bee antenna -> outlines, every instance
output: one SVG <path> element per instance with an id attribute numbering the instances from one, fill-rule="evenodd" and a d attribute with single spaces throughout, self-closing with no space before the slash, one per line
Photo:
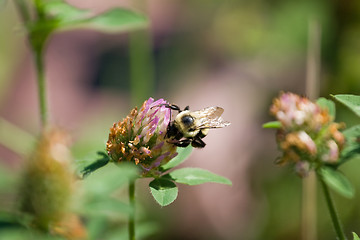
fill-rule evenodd
<path id="1" fill-rule="evenodd" d="M 158 104 L 160 105 L 156 105 L 150 108 L 151 109 L 155 108 L 156 107 L 160 107 L 164 106 L 168 108 L 170 108 L 169 105 L 170 104 Z"/>
<path id="2" fill-rule="evenodd" d="M 179 112 L 181 112 L 181 109 L 176 105 L 172 104 L 168 104 L 165 106 L 171 109 L 171 110 L 175 110 Z"/>
<path id="3" fill-rule="evenodd" d="M 176 105 L 172 104 L 161 104 L 151 107 L 151 109 L 155 107 L 159 107 L 164 106 L 167 108 L 172 109 L 170 110 L 175 110 L 179 112 L 183 111 Z M 189 109 L 188 105 L 184 110 L 188 110 Z"/>

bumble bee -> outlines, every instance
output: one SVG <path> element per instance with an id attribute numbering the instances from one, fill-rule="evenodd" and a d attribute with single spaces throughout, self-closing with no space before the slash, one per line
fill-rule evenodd
<path id="1" fill-rule="evenodd" d="M 181 110 L 178 106 L 171 104 L 165 104 L 165 106 L 171 109 L 179 112 L 173 121 L 170 122 L 167 128 L 166 138 L 169 138 L 169 142 L 179 147 L 186 147 L 190 144 L 196 148 L 201 148 L 205 147 L 206 143 L 202 140 L 208 133 L 209 129 L 214 128 L 223 128 L 231 124 L 220 117 L 224 110 L 223 108 L 214 106 L 212 107 L 208 107 L 198 111 L 190 111 L 188 106 Z"/>

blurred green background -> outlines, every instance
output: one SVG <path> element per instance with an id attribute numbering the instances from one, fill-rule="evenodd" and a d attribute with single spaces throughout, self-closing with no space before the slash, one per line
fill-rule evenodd
<path id="1" fill-rule="evenodd" d="M 273 131 L 261 129 L 261 124 L 271 119 L 267 111 L 278 91 L 290 91 L 305 95 L 306 58 L 309 20 L 318 21 L 321 27 L 321 97 L 339 93 L 360 94 L 360 2 L 355 0 L 313 1 L 257 0 L 253 1 L 237 0 L 202 0 L 186 1 L 176 0 L 130 1 L 93 1 L 73 0 L 68 3 L 99 13 L 117 5 L 145 13 L 150 19 L 149 29 L 123 34 L 107 34 L 89 30 L 78 30 L 55 34 L 50 39 L 45 57 L 50 115 L 51 121 L 69 130 L 74 138 L 73 153 L 76 159 L 92 159 L 98 150 L 104 150 L 109 128 L 113 123 L 125 117 L 133 105 L 138 105 L 149 97 L 163 98 L 182 107 L 189 105 L 192 110 L 215 105 L 225 108 L 223 117 L 233 124 L 225 129 L 211 131 L 206 140 L 207 148 L 196 150 L 184 165 L 201 167 L 230 178 L 233 183 L 232 187 L 213 184 L 190 187 L 181 185 L 178 198 L 170 207 L 160 208 L 151 197 L 145 180 L 138 181 L 137 187 L 139 223 L 147 226 L 143 239 L 250 239 L 300 239 L 301 191 L 301 180 L 288 169 L 275 166 L 274 161 L 278 155 Z M 25 34 L 12 1 L 0 0 L 0 159 L 4 168 L 0 177 L 0 206 L 5 212 L 15 204 L 13 187 L 40 128 L 34 67 Z M 348 237 L 352 231 L 360 233 L 360 218 L 358 170 L 360 166 L 359 160 L 352 160 L 341 168 L 354 185 L 357 193 L 354 199 L 346 199 L 333 194 Z M 335 239 L 329 216 L 320 191 L 318 193 L 318 239 Z M 345 122 L 349 126 L 360 123 L 358 118 L 337 104 L 337 120 Z M 126 218 L 110 229 L 126 228 Z M 96 221 L 87 221 L 95 229 Z M 7 230 L 8 226 L 3 224 L 0 229 Z"/>

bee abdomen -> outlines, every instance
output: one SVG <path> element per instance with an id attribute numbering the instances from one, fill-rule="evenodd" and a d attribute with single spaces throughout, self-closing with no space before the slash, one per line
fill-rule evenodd
<path id="1" fill-rule="evenodd" d="M 207 135 L 209 131 L 209 129 L 201 129 L 199 133 L 198 132 L 198 136 L 201 138 L 204 138 L 206 135 L 207 137 Z"/>

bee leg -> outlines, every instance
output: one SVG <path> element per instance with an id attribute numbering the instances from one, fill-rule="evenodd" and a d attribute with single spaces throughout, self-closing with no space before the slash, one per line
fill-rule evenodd
<path id="1" fill-rule="evenodd" d="M 167 127 L 167 131 L 165 137 L 166 138 L 173 138 L 178 141 L 179 140 L 183 137 L 183 133 L 182 135 L 181 132 L 179 132 L 177 128 L 176 128 L 172 122 L 170 122 Z"/>
<path id="2" fill-rule="evenodd" d="M 185 140 L 181 140 L 170 142 L 172 143 L 178 147 L 186 147 L 190 144 L 192 140 L 190 139 L 183 139 Z"/>
<path id="3" fill-rule="evenodd" d="M 187 110 L 191 109 L 188 107 L 190 106 L 186 106 L 184 109 L 184 111 Z"/>
<path id="4" fill-rule="evenodd" d="M 207 136 L 207 133 L 208 129 L 201 129 L 197 135 L 196 134 L 196 138 L 200 138 L 201 139 Z"/>
<path id="5" fill-rule="evenodd" d="M 204 148 L 206 144 L 200 137 L 196 137 L 196 139 L 195 137 L 191 143 L 191 145 L 195 148 Z"/>

